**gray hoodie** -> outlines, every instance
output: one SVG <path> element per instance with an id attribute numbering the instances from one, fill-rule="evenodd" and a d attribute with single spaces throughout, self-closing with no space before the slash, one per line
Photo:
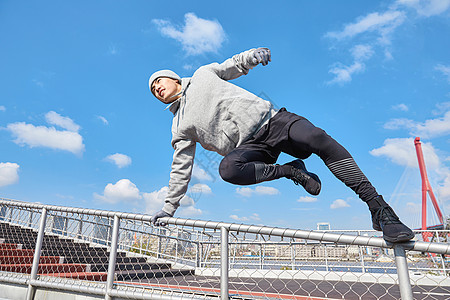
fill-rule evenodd
<path id="1" fill-rule="evenodd" d="M 187 190 L 191 176 L 197 142 L 205 149 L 216 152 L 224 156 L 249 139 L 277 113 L 270 102 L 266 101 L 228 81 L 247 74 L 255 65 L 252 61 L 254 48 L 236 55 L 220 64 L 214 63 L 200 67 L 191 78 L 182 78 L 182 96 L 170 105 L 170 110 L 174 115 L 172 127 L 172 144 L 174 152 L 169 184 L 169 190 L 163 210 L 171 215 L 174 214 Z"/>

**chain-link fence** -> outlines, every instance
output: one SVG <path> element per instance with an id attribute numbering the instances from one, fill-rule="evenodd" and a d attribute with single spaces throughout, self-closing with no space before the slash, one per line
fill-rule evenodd
<path id="1" fill-rule="evenodd" d="M 27 299 L 31 299 L 37 287 L 82 292 L 86 294 L 101 295 L 107 299 L 114 297 L 141 299 L 333 299 L 447 299 L 450 295 L 449 261 L 450 245 L 447 241 L 450 231 L 417 232 L 415 241 L 396 245 L 388 244 L 373 231 L 309 231 L 173 218 L 167 218 L 168 227 L 155 227 L 150 224 L 150 216 L 37 204 L 0 199 L 0 281 L 25 285 L 29 285 Z"/>

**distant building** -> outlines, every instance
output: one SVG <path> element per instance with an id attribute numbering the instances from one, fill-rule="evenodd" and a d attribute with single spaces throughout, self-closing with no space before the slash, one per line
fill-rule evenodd
<path id="1" fill-rule="evenodd" d="M 331 228 L 330 223 L 326 223 L 324 222 L 322 223 L 317 223 L 317 230 L 331 230 Z"/>

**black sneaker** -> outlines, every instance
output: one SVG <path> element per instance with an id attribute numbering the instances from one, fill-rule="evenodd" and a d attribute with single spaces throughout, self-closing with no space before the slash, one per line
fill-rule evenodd
<path id="1" fill-rule="evenodd" d="M 411 229 L 402 223 L 397 216 L 394 211 L 389 205 L 380 207 L 376 209 L 371 210 L 372 220 L 373 229 L 383 232 L 383 238 L 387 241 L 393 243 L 405 242 L 411 240 L 415 236 Z"/>
<path id="2" fill-rule="evenodd" d="M 293 161 L 284 165 L 289 165 L 291 168 L 291 173 L 288 178 L 292 180 L 296 185 L 300 185 L 304 187 L 307 192 L 313 195 L 319 195 L 321 188 L 321 183 L 319 178 L 316 174 L 308 172 L 303 161 L 299 159 Z"/>

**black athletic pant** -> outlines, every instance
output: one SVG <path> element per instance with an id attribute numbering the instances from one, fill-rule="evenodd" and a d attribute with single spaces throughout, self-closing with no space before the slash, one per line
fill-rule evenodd
<path id="1" fill-rule="evenodd" d="M 224 157 L 219 168 L 219 172 L 223 180 L 238 185 L 248 185 L 290 176 L 290 166 L 280 165 L 275 164 L 280 153 L 284 152 L 297 158 L 304 159 L 308 157 L 313 153 L 319 156 L 334 175 L 345 184 L 358 194 L 361 199 L 366 202 L 371 200 L 378 196 L 377 192 L 359 168 L 348 151 L 331 137 L 323 130 L 315 126 L 305 118 L 289 112 L 282 108 L 277 114 L 248 141 L 239 146 Z"/>

